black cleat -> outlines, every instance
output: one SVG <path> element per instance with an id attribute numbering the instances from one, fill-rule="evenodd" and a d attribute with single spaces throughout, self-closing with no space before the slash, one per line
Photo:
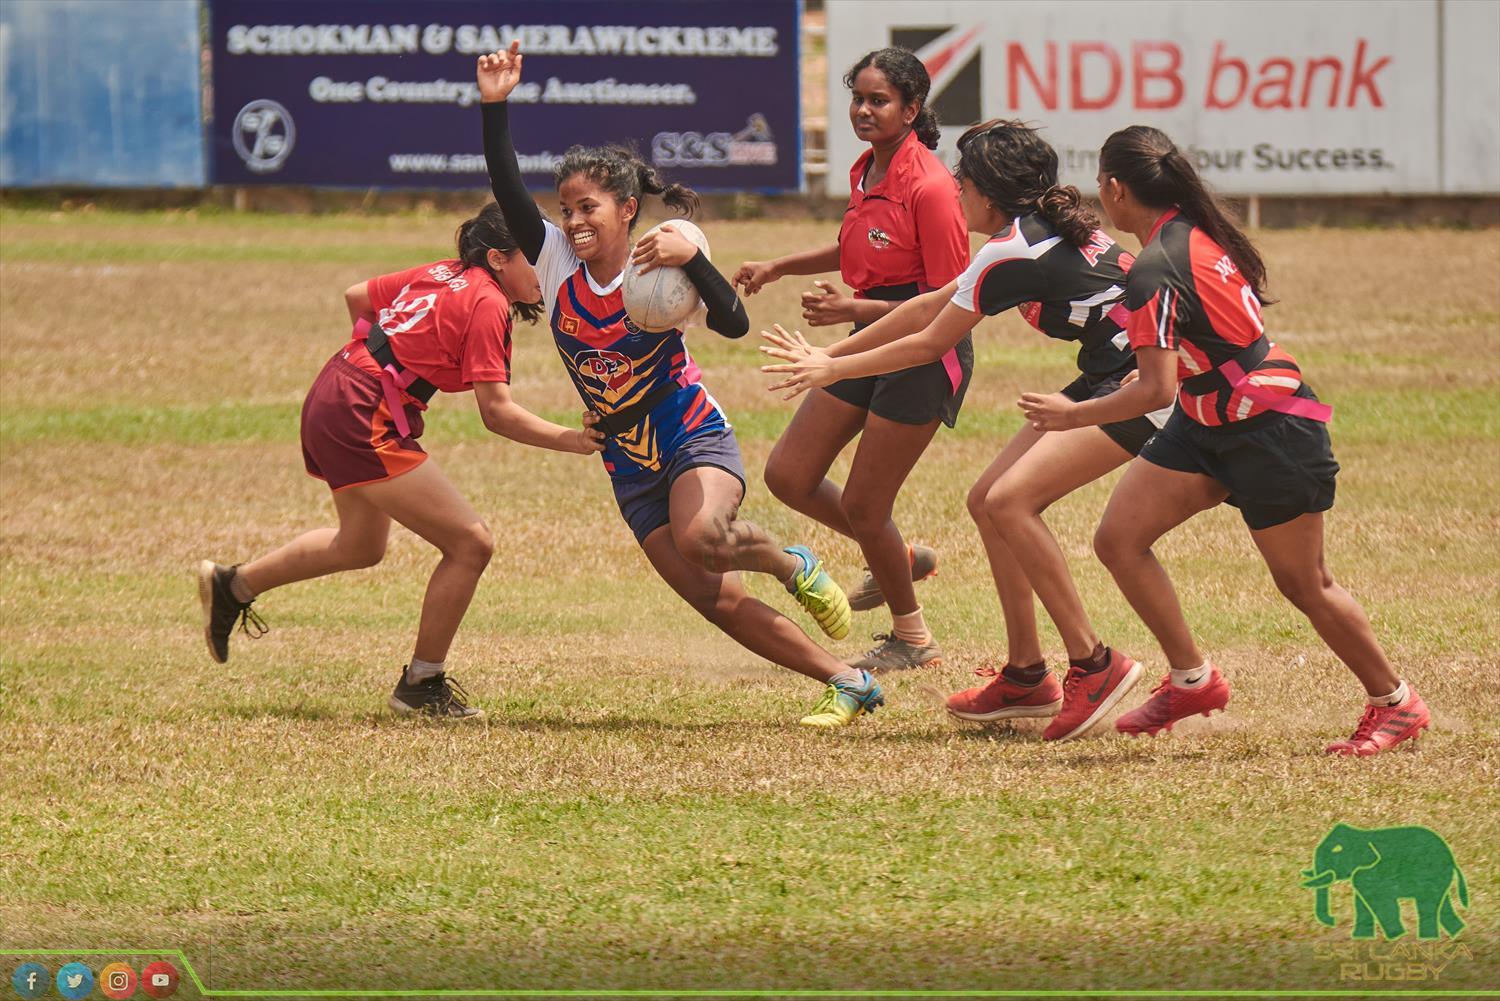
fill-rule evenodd
<path id="1" fill-rule="evenodd" d="M 468 706 L 468 693 L 456 682 L 442 673 L 416 684 L 408 683 L 404 666 L 397 684 L 388 700 L 389 707 L 399 715 L 424 715 L 436 718 L 462 720 L 476 719 L 483 715 L 482 710 Z"/>
<path id="2" fill-rule="evenodd" d="M 229 639 L 238 619 L 240 630 L 253 640 L 262 636 L 269 630 L 262 619 L 250 609 L 253 602 L 242 603 L 235 599 L 230 586 L 236 567 L 225 567 L 204 559 L 198 566 L 198 584 L 204 619 L 204 634 L 211 657 L 216 663 L 227 663 Z"/>

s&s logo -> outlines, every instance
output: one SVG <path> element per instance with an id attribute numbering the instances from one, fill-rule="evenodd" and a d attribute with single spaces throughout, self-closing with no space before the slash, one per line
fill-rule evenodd
<path id="1" fill-rule="evenodd" d="M 737 131 L 689 132 L 659 132 L 652 139 L 652 160 L 655 165 L 671 166 L 722 167 L 753 165 L 773 165 L 777 163 L 778 149 L 765 114 L 755 113 L 748 116 L 745 126 Z"/>
<path id="2" fill-rule="evenodd" d="M 233 147 L 247 167 L 254 173 L 269 173 L 280 169 L 293 147 L 295 140 L 295 126 L 287 109 L 275 101 L 261 99 L 249 102 L 237 114 L 231 132 Z"/>

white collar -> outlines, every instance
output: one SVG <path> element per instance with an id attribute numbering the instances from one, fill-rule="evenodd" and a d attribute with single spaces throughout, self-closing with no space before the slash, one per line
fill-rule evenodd
<path id="1" fill-rule="evenodd" d="M 595 294 L 602 297 L 607 296 L 620 288 L 625 274 L 624 270 L 607 285 L 602 287 L 596 283 L 584 262 L 580 262 L 580 266 L 589 287 Z"/>

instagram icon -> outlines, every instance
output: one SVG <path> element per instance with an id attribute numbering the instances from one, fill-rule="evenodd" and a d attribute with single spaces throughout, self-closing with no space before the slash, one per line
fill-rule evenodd
<path id="1" fill-rule="evenodd" d="M 100 971 L 98 982 L 100 990 L 109 998 L 119 1001 L 129 998 L 137 991 L 137 975 L 132 967 L 122 962 L 115 962 L 107 965 Z"/>

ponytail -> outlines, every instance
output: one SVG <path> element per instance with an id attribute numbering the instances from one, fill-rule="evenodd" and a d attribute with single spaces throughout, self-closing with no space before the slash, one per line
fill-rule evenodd
<path id="1" fill-rule="evenodd" d="M 683 216 L 690 218 L 696 213 L 700 203 L 699 197 L 694 190 L 680 183 L 666 183 L 656 169 L 642 161 L 636 160 L 638 184 L 641 191 L 647 194 L 659 195 L 667 206 Z"/>
<path id="2" fill-rule="evenodd" d="M 519 253 L 519 246 L 507 227 L 503 213 L 498 204 L 491 202 L 476 215 L 460 224 L 455 235 L 457 256 L 465 268 L 481 268 L 499 284 L 499 277 L 489 264 L 487 253 L 492 249 L 508 254 Z M 511 317 L 519 317 L 530 323 L 537 323 L 544 313 L 542 303 L 527 303 L 511 301 Z"/>
<path id="3" fill-rule="evenodd" d="M 1141 203 L 1155 209 L 1177 207 L 1226 252 L 1263 304 L 1274 302 L 1265 292 L 1266 270 L 1263 260 L 1251 241 L 1239 228 L 1232 214 L 1205 184 L 1192 164 L 1163 131 L 1145 126 L 1132 126 L 1116 132 L 1107 139 L 1100 153 L 1100 170 L 1124 184 Z"/>
<path id="4" fill-rule="evenodd" d="M 914 121 L 912 127 L 919 141 L 928 148 L 934 150 L 938 147 L 940 138 L 940 126 L 935 112 L 930 108 L 924 105 Z"/>
<path id="5" fill-rule="evenodd" d="M 1058 185 L 1058 158 L 1054 149 L 1032 128 L 1019 121 L 995 119 L 970 127 L 958 141 L 959 162 L 954 175 L 961 181 L 968 181 L 1000 212 L 1012 218 L 1031 213 L 1040 215 L 1068 242 L 1079 247 L 1087 245 L 1100 225 L 1099 217 L 1085 205 L 1077 187 Z"/>
<path id="6" fill-rule="evenodd" d="M 844 75 L 843 82 L 845 87 L 851 90 L 860 72 L 872 67 L 881 72 L 900 94 L 904 104 L 917 104 L 919 109 L 911 127 L 920 142 L 930 149 L 936 149 L 939 143 L 940 129 L 936 113 L 926 105 L 932 84 L 926 66 L 910 51 L 902 48 L 888 47 L 867 53 Z"/>
<path id="7" fill-rule="evenodd" d="M 645 194 L 659 195 L 667 206 L 684 216 L 691 217 L 699 207 L 699 197 L 691 188 L 679 183 L 667 183 L 655 168 L 643 161 L 633 147 L 619 144 L 600 147 L 575 146 L 567 150 L 554 172 L 555 184 L 560 187 L 569 177 L 581 174 L 609 193 L 621 204 L 634 197 L 639 202 Z M 628 227 L 633 230 L 640 208 Z"/>

